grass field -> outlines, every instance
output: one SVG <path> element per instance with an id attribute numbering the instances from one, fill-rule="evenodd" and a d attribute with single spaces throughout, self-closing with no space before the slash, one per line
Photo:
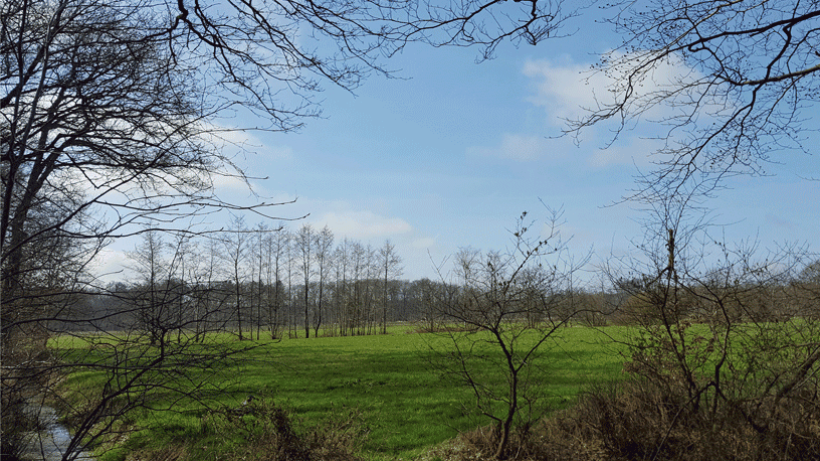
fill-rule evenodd
<path id="1" fill-rule="evenodd" d="M 488 424 L 488 420 L 468 411 L 473 407 L 472 394 L 463 382 L 444 376 L 431 365 L 432 353 L 430 347 L 446 348 L 449 339 L 440 335 L 408 333 L 408 327 L 396 326 L 387 335 L 258 341 L 259 347 L 243 355 L 240 365 L 221 370 L 217 378 L 226 391 L 219 394 L 219 405 L 236 408 L 250 394 L 265 401 L 273 401 L 290 409 L 304 427 L 309 427 L 329 418 L 356 412 L 361 422 L 363 441 L 360 454 L 370 460 L 412 459 L 428 448 L 451 438 L 461 431 Z M 560 330 L 560 335 L 543 347 L 543 353 L 533 365 L 546 372 L 538 384 L 550 408 L 559 409 L 570 405 L 588 384 L 619 378 L 623 360 L 607 336 L 623 333 L 616 326 L 602 330 L 574 327 Z M 215 446 L 219 447 L 213 457 L 233 443 L 242 443 L 230 434 L 203 435 L 202 424 L 203 408 L 182 405 L 169 412 L 137 414 L 131 424 L 143 430 L 131 435 L 122 449 L 110 451 L 103 457 L 106 461 L 124 458 L 124 453 L 140 449 L 149 449 L 178 444 L 186 444 L 188 452 L 211 453 Z M 67 382 L 69 389 L 87 389 L 96 382 L 93 373 L 71 377 Z"/>

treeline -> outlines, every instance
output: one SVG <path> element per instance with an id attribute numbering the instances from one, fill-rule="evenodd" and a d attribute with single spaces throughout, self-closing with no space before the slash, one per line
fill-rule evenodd
<path id="1" fill-rule="evenodd" d="M 84 295 L 74 308 L 97 321 L 65 325 L 67 329 L 138 330 L 148 334 L 156 344 L 173 334 L 233 331 L 239 338 L 337 336 L 385 333 L 388 325 L 397 322 L 415 322 L 422 331 L 434 331 L 447 321 L 447 308 L 465 293 L 467 283 L 425 279 L 412 281 L 399 278 L 404 269 L 392 243 L 388 239 L 378 249 L 348 238 L 337 242 L 329 228 L 317 230 L 307 223 L 294 230 L 283 227 L 273 229 L 262 225 L 249 230 L 239 218 L 234 230 L 204 235 L 179 235 L 173 238 L 150 230 L 143 234 L 141 243 L 129 254 L 135 279 L 110 284 L 104 291 Z M 731 312 L 737 320 L 772 321 L 803 316 L 820 280 L 820 263 L 815 262 L 793 277 L 728 288 L 714 272 L 712 281 L 700 279 L 692 287 L 691 294 L 679 300 L 679 313 L 695 322 L 708 322 L 715 312 Z M 560 296 L 562 301 L 551 315 L 588 326 L 653 323 L 660 320 L 652 307 L 656 302 L 658 279 L 622 278 L 596 290 L 572 285 L 548 296 Z M 722 293 L 723 306 L 715 306 L 706 294 Z M 456 263 L 463 266 L 472 255 L 465 253 L 456 255 Z M 547 292 L 527 295 L 536 300 Z M 571 319 L 558 310 L 572 312 Z"/>
<path id="2" fill-rule="evenodd" d="M 445 291 L 455 289 L 446 284 L 425 279 L 414 281 L 402 280 L 402 261 L 389 239 L 377 248 L 348 238 L 337 242 L 329 228 L 317 230 L 307 223 L 294 230 L 283 227 L 273 229 L 262 225 L 249 229 L 241 219 L 235 219 L 233 230 L 204 235 L 180 235 L 171 238 L 156 231 L 144 231 L 140 244 L 129 254 L 130 268 L 136 276 L 131 280 L 112 283 L 100 293 L 85 296 L 79 309 L 97 319 L 92 328 L 107 330 L 141 330 L 149 333 L 153 341 L 159 342 L 165 335 L 184 332 L 201 333 L 230 330 L 242 339 L 266 336 L 270 338 L 329 335 L 356 335 L 384 333 L 391 322 L 433 319 L 436 303 Z"/>

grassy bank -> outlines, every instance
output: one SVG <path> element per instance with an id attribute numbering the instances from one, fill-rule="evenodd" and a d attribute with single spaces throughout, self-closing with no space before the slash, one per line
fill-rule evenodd
<path id="1" fill-rule="evenodd" d="M 487 424 L 488 420 L 472 413 L 472 394 L 463 382 L 445 377 L 431 364 L 437 362 L 430 348 L 446 349 L 448 338 L 439 335 L 409 333 L 407 328 L 396 326 L 386 336 L 326 337 L 254 342 L 260 346 L 245 353 L 238 364 L 219 370 L 216 386 L 225 389 L 217 395 L 211 409 L 238 409 L 249 394 L 259 401 L 281 405 L 291 410 L 298 420 L 297 427 L 310 428 L 329 420 L 358 420 L 357 434 L 362 438 L 359 455 L 372 460 L 410 459 L 432 446 L 451 438 L 461 431 Z M 568 407 L 587 384 L 618 378 L 623 360 L 607 338 L 607 334 L 621 334 L 621 330 L 612 328 L 601 331 L 580 327 L 561 329 L 557 340 L 546 344 L 535 366 L 548 371 L 538 385 L 551 409 Z M 109 451 L 104 459 L 123 459 L 127 453 L 184 445 L 186 453 L 196 453 L 196 459 L 218 459 L 220 452 L 232 451 L 246 435 L 208 428 L 209 411 L 191 402 L 178 402 L 172 412 L 138 412 L 129 424 L 142 430 L 129 436 L 122 449 Z M 91 388 L 100 382 L 93 372 L 69 377 L 65 387 L 70 393 Z M 65 350 L 81 345 L 75 341 L 56 343 Z M 156 399 L 167 398 L 158 392 Z"/>

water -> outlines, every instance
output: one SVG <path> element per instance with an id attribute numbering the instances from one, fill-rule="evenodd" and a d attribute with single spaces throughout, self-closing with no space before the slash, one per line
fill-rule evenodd
<path id="1" fill-rule="evenodd" d="M 36 413 L 44 430 L 33 432 L 30 436 L 27 447 L 21 459 L 31 461 L 61 461 L 66 452 L 72 437 L 66 427 L 60 424 L 55 410 L 47 406 L 42 406 L 36 407 L 32 406 L 31 410 Z M 93 459 L 89 454 L 82 452 L 74 459 L 92 461 Z"/>

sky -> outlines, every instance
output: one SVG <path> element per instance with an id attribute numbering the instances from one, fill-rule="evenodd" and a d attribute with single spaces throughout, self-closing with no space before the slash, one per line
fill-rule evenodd
<path id="1" fill-rule="evenodd" d="M 606 89 L 606 80 L 588 71 L 599 55 L 621 43 L 602 25 L 580 24 L 577 33 L 570 24 L 567 37 L 544 41 L 537 46 L 501 46 L 492 60 L 476 63 L 479 49 L 412 46 L 383 64 L 397 72 L 392 80 L 373 75 L 354 94 L 328 85 L 315 98 L 321 102 L 322 118 L 308 119 L 304 128 L 290 133 L 249 132 L 238 134 L 249 152 L 235 158 L 251 177 L 255 197 L 240 182 L 220 181 L 217 192 L 228 200 L 245 203 L 268 199 L 297 201 L 273 211 L 282 218 L 308 217 L 284 224 L 293 231 L 306 222 L 318 229 L 326 225 L 333 231 L 337 242 L 346 237 L 379 247 L 389 238 L 403 260 L 403 279 L 438 278 L 437 266 L 448 272 L 448 258 L 463 247 L 497 251 L 509 246 L 517 217 L 524 211 L 540 223 L 548 217 L 546 206 L 563 211 L 560 230 L 572 255 L 593 254 L 587 269 L 590 273 L 609 258 L 630 253 L 643 234 L 640 223 L 646 216 L 639 205 L 619 200 L 635 188 L 635 174 L 652 170 L 649 155 L 655 144 L 645 138 L 654 129 L 643 121 L 607 149 L 611 126 L 604 125 L 585 131 L 579 140 L 560 136 L 566 118 L 579 117 Z M 768 165 L 769 177 L 738 177 L 724 183 L 727 188 L 705 203 L 714 231 L 730 241 L 755 238 L 764 249 L 790 242 L 807 242 L 816 252 L 820 236 L 820 182 L 800 178 L 820 173 L 820 157 L 787 151 L 773 157 L 783 163 Z M 125 241 L 109 246 L 101 256 L 97 270 L 114 280 L 134 242 Z M 672 67 L 663 70 L 670 74 L 686 71 Z"/>

